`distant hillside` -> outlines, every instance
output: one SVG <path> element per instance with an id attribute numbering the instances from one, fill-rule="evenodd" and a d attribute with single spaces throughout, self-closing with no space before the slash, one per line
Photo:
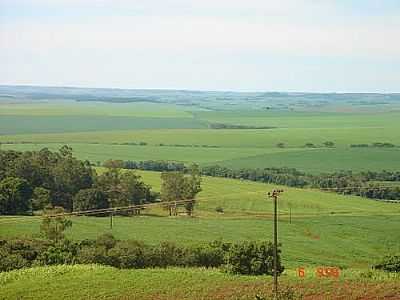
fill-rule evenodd
<path id="1" fill-rule="evenodd" d="M 328 105 L 332 103 L 338 104 L 339 103 L 350 105 L 382 105 L 400 102 L 400 94 L 356 93 L 302 93 L 280 92 L 239 92 L 175 90 L 143 89 L 88 88 L 61 87 L 20 86 L 0 85 L 0 101 L 3 100 L 9 101 L 13 100 L 61 100 L 92 101 L 113 102 L 117 103 L 138 102 L 170 103 L 187 106 L 195 106 L 207 109 L 233 109 L 237 108 L 258 109 L 291 109 L 304 106 L 314 106 L 318 107 Z"/>

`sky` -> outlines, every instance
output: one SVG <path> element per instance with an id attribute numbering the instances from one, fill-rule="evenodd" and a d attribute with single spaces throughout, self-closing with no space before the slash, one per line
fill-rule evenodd
<path id="1" fill-rule="evenodd" d="M 183 89 L 196 90 L 332 92 L 400 92 L 400 0 L 0 0 L 0 84 L 91 87 Z"/>

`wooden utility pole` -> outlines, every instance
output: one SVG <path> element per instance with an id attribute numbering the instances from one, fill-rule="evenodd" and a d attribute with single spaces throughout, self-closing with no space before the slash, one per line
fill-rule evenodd
<path id="1" fill-rule="evenodd" d="M 278 293 L 278 269 L 277 271 L 278 265 L 278 225 L 278 219 L 277 221 L 278 215 L 277 206 L 278 196 L 284 191 L 282 190 L 272 190 L 274 191 L 268 193 L 268 197 L 272 198 L 273 200 L 273 209 L 274 213 L 273 226 L 274 244 L 273 258 L 273 264 L 274 286 L 274 291 L 275 299 L 277 299 Z"/>
<path id="2" fill-rule="evenodd" d="M 110 215 L 110 229 L 113 229 L 113 212 L 111 212 Z"/>

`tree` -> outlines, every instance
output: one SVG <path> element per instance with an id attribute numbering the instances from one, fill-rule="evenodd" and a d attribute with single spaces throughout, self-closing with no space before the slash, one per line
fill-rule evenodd
<path id="1" fill-rule="evenodd" d="M 195 203 L 195 196 L 202 190 L 201 187 L 201 178 L 200 171 L 198 166 L 194 164 L 189 169 L 189 175 L 185 177 L 184 192 L 183 199 L 188 200 L 193 200 L 190 202 L 185 203 L 185 207 L 187 212 L 189 216 L 191 216 L 193 212 Z"/>
<path id="2" fill-rule="evenodd" d="M 169 202 L 165 206 L 169 211 L 169 216 L 177 215 L 177 206 L 176 201 L 183 200 L 183 188 L 185 183 L 184 176 L 183 172 L 163 172 L 161 175 L 162 182 L 161 189 L 161 202 Z"/>
<path id="3" fill-rule="evenodd" d="M 151 192 L 151 188 L 142 181 L 140 176 L 133 172 L 123 172 L 120 177 L 120 185 L 122 192 L 123 198 L 126 199 L 128 205 L 140 205 L 144 203 L 148 202 Z M 140 208 L 134 211 L 136 214 L 140 214 Z"/>
<path id="4" fill-rule="evenodd" d="M 37 210 L 44 209 L 46 206 L 51 205 L 51 197 L 50 192 L 49 190 L 42 187 L 36 187 L 33 192 L 32 203 L 32 208 L 33 210 Z"/>
<path id="5" fill-rule="evenodd" d="M 90 188 L 88 189 L 83 189 L 81 190 L 74 196 L 73 201 L 73 210 L 76 211 L 80 211 L 96 209 L 102 209 L 110 207 L 108 202 L 107 197 L 101 190 L 94 188 Z"/>
<path id="6" fill-rule="evenodd" d="M 183 172 L 163 172 L 161 175 L 162 182 L 161 189 L 161 200 L 164 202 L 170 202 L 165 206 L 169 211 L 170 216 L 171 214 L 177 215 L 177 208 L 178 204 L 175 202 L 182 200 L 193 200 L 187 202 L 183 204 L 188 214 L 188 215 L 192 215 L 194 207 L 195 202 L 194 198 L 201 190 L 201 178 L 200 171 L 197 165 L 192 165 L 189 169 L 188 174 L 184 174 Z"/>
<path id="7" fill-rule="evenodd" d="M 12 215 L 17 214 L 22 214 L 26 213 L 31 210 L 31 205 L 32 189 L 28 182 L 24 179 L 12 177 L 8 177 L 0 182 L 0 214 Z"/>
<path id="8" fill-rule="evenodd" d="M 60 241 L 64 239 L 64 231 L 68 228 L 72 226 L 72 221 L 67 219 L 63 214 L 65 212 L 64 208 L 60 207 L 54 207 L 54 209 L 45 209 L 43 213 L 43 219 L 40 228 L 41 233 L 48 239 L 52 241 L 56 242 Z"/>
<path id="9" fill-rule="evenodd" d="M 285 148 L 285 144 L 282 142 L 278 143 L 276 146 L 279 148 Z"/>
<path id="10" fill-rule="evenodd" d="M 73 197 L 79 190 L 92 187 L 94 174 L 89 164 L 72 157 L 71 149 L 65 146 L 60 149 L 61 158 L 52 169 L 52 174 L 54 181 L 54 185 L 52 189 L 54 194 L 54 199 L 53 206 L 61 206 L 68 210 L 72 210 L 73 202 Z"/>
<path id="11" fill-rule="evenodd" d="M 105 161 L 103 164 L 104 167 L 109 168 L 123 168 L 124 166 L 124 161 L 120 160 L 110 160 L 112 159 Z"/>
<path id="12" fill-rule="evenodd" d="M 335 143 L 331 141 L 327 141 L 323 143 L 324 146 L 329 148 L 333 148 L 335 145 Z"/>

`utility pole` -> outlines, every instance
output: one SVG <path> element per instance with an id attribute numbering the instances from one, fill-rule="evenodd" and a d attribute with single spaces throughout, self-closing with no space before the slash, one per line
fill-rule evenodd
<path id="1" fill-rule="evenodd" d="M 277 221 L 278 215 L 277 206 L 278 196 L 284 191 L 282 190 L 273 190 L 272 192 L 268 192 L 268 197 L 272 198 L 273 200 L 273 209 L 274 213 L 273 226 L 274 244 L 273 258 L 273 264 L 274 286 L 274 291 L 275 299 L 277 299 L 278 295 L 278 273 L 277 269 L 278 261 L 277 263 L 278 255 L 278 229 L 277 227 L 278 223 L 278 219 Z"/>
<path id="2" fill-rule="evenodd" d="M 110 229 L 113 229 L 113 212 L 111 212 L 110 215 Z"/>

